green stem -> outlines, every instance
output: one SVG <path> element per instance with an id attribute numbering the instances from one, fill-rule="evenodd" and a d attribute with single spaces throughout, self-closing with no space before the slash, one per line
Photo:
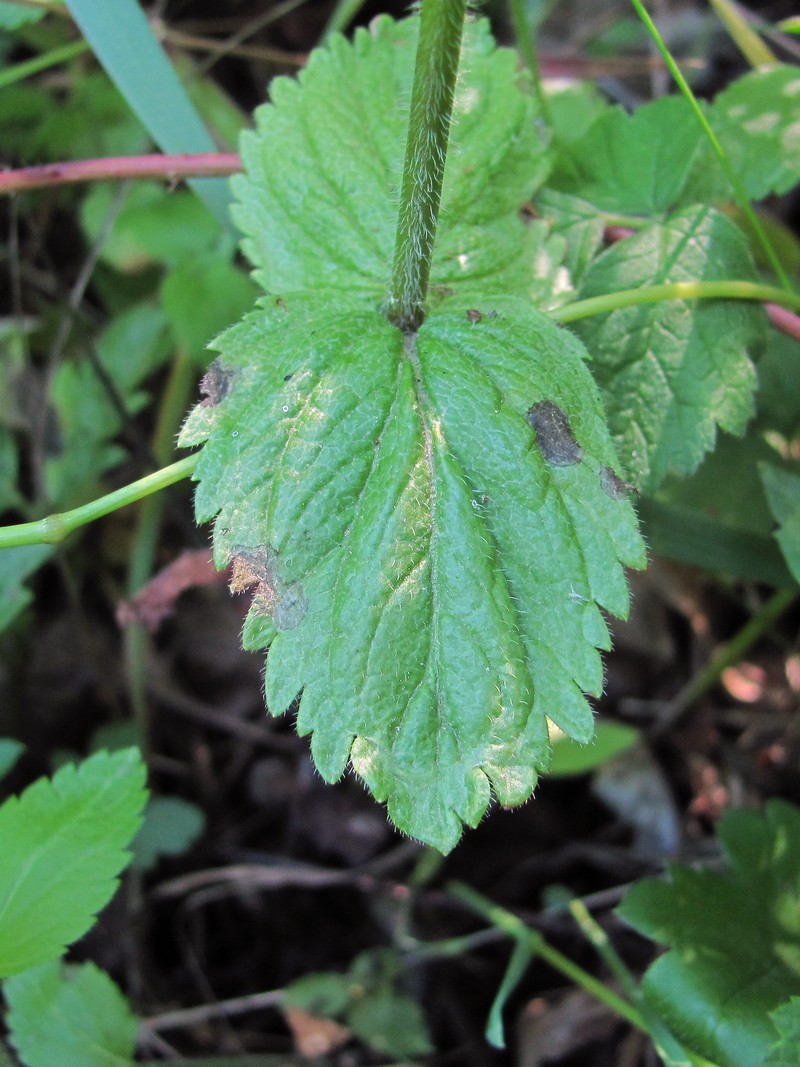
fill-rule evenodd
<path id="1" fill-rule="evenodd" d="M 539 956 L 568 979 L 602 1002 L 636 1028 L 648 1034 L 649 1030 L 642 1015 L 636 1007 L 615 993 L 604 984 L 547 943 L 541 935 L 527 926 L 516 916 L 492 902 L 468 886 L 456 882 L 449 887 L 450 894 L 486 919 L 490 924 L 500 929 L 517 942 L 527 945 L 532 956 Z"/>
<path id="2" fill-rule="evenodd" d="M 616 951 L 605 931 L 590 913 L 583 901 L 574 898 L 569 904 L 569 911 L 584 935 L 595 948 L 625 993 L 641 1012 L 651 1037 L 664 1062 L 675 1064 L 685 1063 L 694 1065 L 701 1063 L 694 1055 L 680 1045 L 657 1014 L 646 1001 L 634 977 Z"/>
<path id="3" fill-rule="evenodd" d="M 539 65 L 533 41 L 532 29 L 528 17 L 524 0 L 509 0 L 509 7 L 518 48 L 526 65 L 531 73 L 534 88 L 541 116 L 548 126 L 552 127 L 551 113 L 548 100 L 543 90 Z"/>
<path id="4" fill-rule="evenodd" d="M 717 652 L 703 670 L 688 682 L 668 705 L 664 719 L 658 722 L 658 733 L 662 732 L 717 683 L 726 669 L 738 663 L 753 645 L 799 597 L 796 589 L 779 589 L 732 639 Z"/>
<path id="5" fill-rule="evenodd" d="M 675 81 L 692 110 L 734 191 L 738 203 L 750 223 L 759 242 L 783 289 L 790 293 L 793 291 L 791 284 L 774 249 L 751 204 L 746 189 L 728 160 L 722 147 L 692 91 L 641 0 L 631 0 L 632 4 L 662 56 Z"/>
<path id="6" fill-rule="evenodd" d="M 195 378 L 195 369 L 187 352 L 181 347 L 176 354 L 160 407 L 152 445 L 153 453 L 159 463 L 164 461 L 172 454 L 176 429 L 179 425 L 187 406 Z M 161 528 L 164 509 L 164 496 L 155 493 L 144 500 L 139 511 L 128 569 L 127 583 L 128 595 L 136 594 L 152 575 Z M 133 623 L 125 631 L 125 658 L 130 700 L 139 729 L 145 757 L 149 755 L 149 712 L 147 698 L 147 665 L 150 636 L 140 623 Z"/>
<path id="7" fill-rule="evenodd" d="M 559 322 L 568 323 L 595 315 L 608 313 L 623 308 L 671 300 L 710 299 L 738 299 L 765 302 L 769 301 L 800 312 L 800 296 L 776 287 L 737 280 L 721 281 L 667 283 L 616 292 L 575 302 L 551 310 L 548 314 Z"/>
<path id="8" fill-rule="evenodd" d="M 467 0 L 423 0 L 400 201 L 392 279 L 385 312 L 390 322 L 406 332 L 416 330 L 424 319 L 424 307 L 439 211 L 453 102 L 466 10 Z"/>
<path id="9" fill-rule="evenodd" d="M 102 497 L 64 513 L 56 513 L 39 520 L 0 528 L 0 548 L 34 544 L 57 544 L 65 540 L 69 534 L 87 524 L 128 505 L 136 502 L 191 475 L 199 456 L 194 454 Z"/>
<path id="10" fill-rule="evenodd" d="M 89 50 L 89 44 L 84 41 L 78 41 L 55 48 L 47 52 L 5 68 L 0 74 L 0 88 L 4 88 L 29 77 L 44 70 L 67 61 Z"/>

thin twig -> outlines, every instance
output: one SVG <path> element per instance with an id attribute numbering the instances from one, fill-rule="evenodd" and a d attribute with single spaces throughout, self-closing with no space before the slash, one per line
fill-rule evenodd
<path id="1" fill-rule="evenodd" d="M 188 177 L 228 176 L 241 170 L 241 159 L 236 153 L 198 153 L 172 155 L 160 154 L 57 162 L 0 172 L 0 195 L 25 190 L 72 183 L 144 178 L 160 179 L 172 183 Z"/>

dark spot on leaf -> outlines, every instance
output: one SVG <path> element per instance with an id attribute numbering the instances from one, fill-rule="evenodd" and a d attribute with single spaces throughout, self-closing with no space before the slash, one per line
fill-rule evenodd
<path id="1" fill-rule="evenodd" d="M 635 486 L 625 481 L 621 478 L 609 467 L 604 466 L 600 468 L 599 475 L 601 487 L 606 494 L 613 499 L 622 499 L 626 497 L 628 493 L 635 491 Z"/>
<path id="2" fill-rule="evenodd" d="M 293 373 L 290 373 L 285 375 L 283 380 L 287 382 L 291 380 L 293 377 Z"/>
<path id="3" fill-rule="evenodd" d="M 284 310 L 288 310 L 287 305 L 284 299 L 280 296 L 275 299 L 275 305 L 280 308 Z"/>
<path id="4" fill-rule="evenodd" d="M 308 602 L 300 583 L 286 583 L 279 575 L 279 554 L 270 545 L 263 548 L 235 548 L 232 558 L 230 588 L 234 594 L 251 590 L 253 595 L 252 606 L 258 614 L 271 615 L 277 628 L 281 630 L 294 628 L 301 622 L 308 609 Z"/>
<path id="5" fill-rule="evenodd" d="M 526 419 L 535 431 L 540 449 L 545 461 L 555 466 L 568 466 L 576 464 L 583 458 L 584 452 L 574 438 L 568 416 L 559 406 L 547 399 L 536 403 L 527 412 Z"/>
<path id="6" fill-rule="evenodd" d="M 473 324 L 479 323 L 483 318 L 482 314 L 479 310 L 475 309 L 470 309 L 466 311 L 466 316 L 469 321 Z"/>
<path id="7" fill-rule="evenodd" d="M 308 609 L 308 602 L 300 583 L 294 583 L 286 588 L 282 596 L 277 599 L 272 612 L 274 623 L 279 630 L 293 629 L 301 622 Z"/>
<path id="8" fill-rule="evenodd" d="M 209 407 L 218 405 L 229 393 L 236 376 L 236 371 L 223 367 L 219 359 L 215 359 L 200 382 L 200 390 L 204 397 L 202 401 L 203 406 Z"/>

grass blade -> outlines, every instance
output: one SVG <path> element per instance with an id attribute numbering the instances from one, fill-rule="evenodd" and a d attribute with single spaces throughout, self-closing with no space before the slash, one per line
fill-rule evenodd
<path id="1" fill-rule="evenodd" d="M 154 37 L 143 11 L 134 0 L 105 0 L 101 5 L 94 0 L 67 0 L 70 11 L 101 64 L 158 146 L 166 153 L 202 153 L 216 151 L 215 144 L 189 99 L 166 55 Z M 230 228 L 228 208 L 230 198 L 226 180 L 216 179 L 192 179 L 189 184 L 224 228 Z"/>

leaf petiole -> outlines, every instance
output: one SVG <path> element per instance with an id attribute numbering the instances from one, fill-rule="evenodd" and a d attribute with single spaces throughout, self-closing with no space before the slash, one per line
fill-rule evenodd
<path id="1" fill-rule="evenodd" d="M 800 296 L 777 287 L 737 280 L 721 281 L 667 283 L 616 292 L 582 300 L 553 309 L 547 312 L 551 317 L 564 324 L 601 314 L 605 314 L 622 308 L 674 300 L 717 299 L 734 299 L 771 302 L 800 312 Z"/>
<path id="2" fill-rule="evenodd" d="M 59 544 L 78 528 L 128 505 L 143 499 L 158 491 L 182 480 L 191 474 L 198 460 L 198 454 L 193 454 L 104 496 L 66 512 L 56 513 L 39 520 L 0 528 L 0 548 L 37 544 Z"/>

